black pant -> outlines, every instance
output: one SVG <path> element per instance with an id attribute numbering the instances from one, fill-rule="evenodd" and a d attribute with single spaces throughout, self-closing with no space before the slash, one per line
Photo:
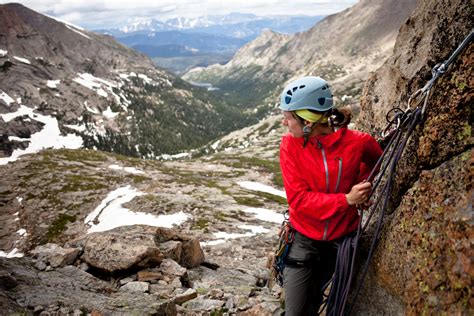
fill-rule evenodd
<path id="1" fill-rule="evenodd" d="M 337 248 L 334 242 L 328 241 L 316 241 L 295 231 L 295 238 L 290 249 L 284 271 L 285 307 L 285 316 L 306 315 L 315 315 L 321 305 L 323 298 L 322 290 L 324 286 L 331 278 L 334 272 L 337 253 Z"/>

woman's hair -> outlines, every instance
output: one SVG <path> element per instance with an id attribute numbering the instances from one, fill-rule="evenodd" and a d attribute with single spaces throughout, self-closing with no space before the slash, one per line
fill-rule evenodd
<path id="1" fill-rule="evenodd" d="M 332 109 L 331 112 L 328 122 L 329 125 L 336 128 L 346 127 L 350 123 L 352 116 L 352 112 L 350 108 L 351 107 L 341 107 L 343 108 L 336 109 Z"/>
<path id="2" fill-rule="evenodd" d="M 309 136 L 313 128 L 319 124 L 326 124 L 330 127 L 339 129 L 340 128 L 345 127 L 350 123 L 352 116 L 352 112 L 350 108 L 346 107 L 345 108 L 335 109 L 331 109 L 325 112 L 318 112 L 314 110 L 308 109 L 311 112 L 318 114 L 322 114 L 328 118 L 327 123 L 319 123 L 315 122 L 316 124 L 311 128 L 304 124 L 305 119 L 299 116 L 294 112 L 293 116 L 299 119 L 303 125 L 303 135 L 304 139 L 303 148 L 305 148 L 309 140 Z"/>
<path id="3" fill-rule="evenodd" d="M 352 116 L 352 112 L 350 108 L 348 107 L 343 107 L 338 109 L 334 109 L 334 108 L 323 113 L 327 118 L 328 116 L 328 123 L 319 123 L 322 124 L 327 124 L 331 127 L 337 128 L 346 127 L 350 123 Z M 305 120 L 297 115 L 295 115 L 303 124 Z M 321 112 L 317 112 L 317 111 L 309 109 L 309 111 L 317 114 L 321 114 Z"/>

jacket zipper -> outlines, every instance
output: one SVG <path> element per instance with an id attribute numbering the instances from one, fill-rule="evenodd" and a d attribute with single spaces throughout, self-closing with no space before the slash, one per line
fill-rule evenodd
<path id="1" fill-rule="evenodd" d="M 342 174 L 342 166 L 343 160 L 342 162 L 342 157 L 339 157 L 335 159 L 339 160 L 338 161 L 338 174 L 337 181 L 336 185 L 335 190 L 334 192 L 337 193 L 339 187 Z"/>
<path id="2" fill-rule="evenodd" d="M 328 194 L 330 190 L 329 187 L 329 174 L 328 167 L 325 150 L 324 149 L 321 143 L 318 140 L 318 147 L 321 149 L 323 160 L 325 170 L 326 180 L 326 191 Z M 323 235 L 323 240 L 325 240 L 327 239 L 327 235 L 329 223 L 329 219 L 325 221 L 325 227 Z"/>
<path id="3" fill-rule="evenodd" d="M 326 193 L 328 193 L 330 192 L 329 185 L 329 174 L 327 161 L 325 152 L 324 148 L 323 148 L 321 143 L 318 140 L 318 147 L 321 149 L 322 153 L 323 161 L 325 170 L 326 180 Z"/>

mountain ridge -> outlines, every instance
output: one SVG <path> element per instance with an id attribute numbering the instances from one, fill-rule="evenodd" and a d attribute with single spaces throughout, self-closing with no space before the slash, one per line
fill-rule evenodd
<path id="1" fill-rule="evenodd" d="M 31 142 L 30 136 L 45 128 L 30 123 L 34 118 L 34 112 L 52 117 L 61 133 L 72 133 L 81 137 L 86 148 L 96 148 L 144 157 L 155 157 L 165 153 L 176 153 L 181 149 L 197 147 L 222 133 L 246 122 L 245 116 L 237 109 L 227 106 L 224 101 L 208 94 L 206 90 L 192 86 L 164 70 L 157 68 L 148 57 L 121 44 L 110 37 L 79 29 L 39 14 L 21 5 L 0 5 L 0 32 L 6 36 L 0 37 L 0 69 L 1 94 L 0 111 L 5 123 L 0 126 L 1 135 L 0 148 L 7 157 L 15 150 L 27 148 Z M 27 116 L 22 116 L 20 111 L 25 108 L 35 110 Z M 213 125 L 205 124 L 207 118 L 213 120 Z M 148 134 L 142 132 L 142 126 L 147 126 Z M 170 132 L 169 126 L 174 126 L 176 131 Z"/>
<path id="2" fill-rule="evenodd" d="M 259 58 L 252 53 L 252 42 L 244 47 L 235 54 L 233 60 L 225 65 L 217 65 L 204 69 L 190 71 L 182 77 L 187 80 L 208 82 L 222 89 L 224 93 L 229 93 L 238 99 L 238 90 L 240 86 L 254 86 L 257 97 L 243 102 L 252 102 L 254 107 L 271 101 L 279 92 L 277 88 L 292 78 L 304 75 L 316 75 L 321 76 L 334 83 L 333 91 L 339 102 L 345 94 L 347 103 L 356 104 L 360 91 L 362 82 L 367 76 L 369 72 L 380 66 L 391 51 L 400 26 L 407 17 L 415 5 L 415 1 L 409 0 L 402 1 L 386 0 L 364 0 L 345 10 L 325 18 L 307 31 L 296 34 L 288 41 L 276 43 L 270 50 L 272 53 L 268 58 L 271 62 L 254 72 L 250 71 L 252 61 Z M 372 36 L 365 36 L 364 30 L 369 30 Z M 246 60 L 246 64 L 239 64 L 238 60 Z M 269 85 L 274 88 L 264 91 Z M 378 27 L 382 20 L 383 28 Z M 361 29 L 356 32 L 353 27 Z M 254 75 L 249 78 L 249 72 Z M 230 89 L 225 87 L 235 87 Z"/>

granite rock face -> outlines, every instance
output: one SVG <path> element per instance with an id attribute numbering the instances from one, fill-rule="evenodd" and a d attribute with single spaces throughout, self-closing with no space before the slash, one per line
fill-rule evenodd
<path id="1" fill-rule="evenodd" d="M 425 314 L 471 314 L 474 306 L 472 299 L 472 251 L 470 244 L 473 229 L 472 216 L 472 90 L 473 84 L 472 71 L 473 47 L 471 42 L 450 66 L 447 72 L 438 79 L 431 91 L 424 122 L 418 126 L 408 144 L 399 166 L 388 217 L 382 235 L 366 284 L 355 310 L 369 314 L 400 313 L 412 315 Z M 362 110 L 358 125 L 367 131 L 381 131 L 385 126 L 385 113 L 394 106 L 405 110 L 409 96 L 424 85 L 431 77 L 431 67 L 446 60 L 473 28 L 473 7 L 464 1 L 437 1 L 427 0 L 419 2 L 413 14 L 401 28 L 393 54 L 371 77 L 366 83 L 361 101 Z M 380 299 L 376 293 L 385 292 L 384 298 L 394 304 L 370 304 Z"/>

